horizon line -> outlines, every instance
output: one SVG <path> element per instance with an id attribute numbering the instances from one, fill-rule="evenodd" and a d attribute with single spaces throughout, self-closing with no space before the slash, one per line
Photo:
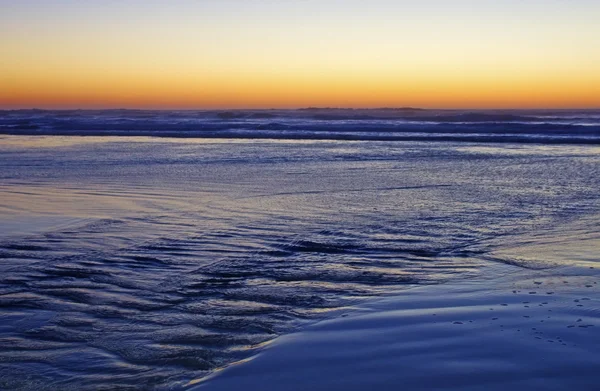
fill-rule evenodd
<path id="1" fill-rule="evenodd" d="M 506 108 L 496 107 L 483 108 L 471 107 L 423 107 L 403 106 L 395 107 L 391 106 L 373 107 L 313 106 L 303 106 L 299 107 L 241 107 L 197 108 L 170 108 L 166 107 L 158 108 L 130 107 L 73 107 L 55 108 L 33 107 L 4 108 L 0 106 L 0 111 L 286 111 L 331 110 L 378 110 L 401 111 L 503 111 L 543 111 L 547 110 L 560 111 L 570 111 L 574 110 L 589 111 L 595 111 L 600 110 L 600 106 L 594 107 L 521 107 L 510 107 Z"/>

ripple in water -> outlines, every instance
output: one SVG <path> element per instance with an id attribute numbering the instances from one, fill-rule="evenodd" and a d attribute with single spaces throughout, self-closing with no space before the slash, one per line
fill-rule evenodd
<path id="1" fill-rule="evenodd" d="M 598 151 L 592 147 L 488 147 L 445 144 L 317 142 L 189 142 L 105 139 L 91 142 L 68 140 L 30 149 L 28 138 L 17 138 L 3 148 L 0 156 L 3 228 L 0 245 L 0 388 L 32 390 L 177 389 L 215 369 L 249 356 L 265 342 L 300 325 L 360 300 L 420 284 L 439 283 L 448 279 L 472 275 L 491 260 L 519 264 L 519 259 L 493 257 L 489 254 L 561 222 L 574 221 L 598 208 Z M 520 265 L 536 268 L 535 259 Z"/>

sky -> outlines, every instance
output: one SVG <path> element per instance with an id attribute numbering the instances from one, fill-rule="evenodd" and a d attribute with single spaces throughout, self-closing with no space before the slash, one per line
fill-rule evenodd
<path id="1" fill-rule="evenodd" d="M 600 1 L 596 0 L 290 0 L 18 0 L 0 0 L 0 108 L 159 108 L 200 109 L 205 108 L 384 107 L 469 108 L 600 108 Z"/>

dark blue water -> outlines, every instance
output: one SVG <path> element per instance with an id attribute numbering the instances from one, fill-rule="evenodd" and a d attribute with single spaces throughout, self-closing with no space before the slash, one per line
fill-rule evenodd
<path id="1" fill-rule="evenodd" d="M 108 110 L 103 111 L 77 110 L 52 111 L 34 110 L 0 111 L 0 134 L 31 135 L 93 135 L 146 136 L 192 138 L 354 140 L 487 142 L 504 142 L 562 144 L 600 144 L 600 110 L 475 111 L 402 109 L 329 109 L 310 108 L 297 110 L 180 111 Z"/>
<path id="2" fill-rule="evenodd" d="M 0 136 L 0 389 L 45 390 L 114 390 L 179 389 L 214 369 L 251 355 L 263 342 L 351 304 L 421 284 L 435 284 L 484 272 L 484 266 L 500 262 L 524 268 L 550 268 L 570 260 L 543 256 L 506 256 L 513 243 L 526 243 L 542 233 L 549 242 L 599 233 L 600 148 L 592 145 L 557 145 L 550 143 L 491 143 L 412 141 L 279 140 L 149 138 L 132 137 L 16 136 Z M 90 123 L 90 113 L 3 112 L 2 127 L 21 115 L 41 127 L 23 132 L 64 132 L 54 121 L 63 114 L 67 123 Z M 101 112 L 96 132 L 122 133 L 106 117 L 115 116 L 114 123 L 127 122 L 122 112 Z M 224 115 L 203 113 L 201 123 L 250 122 L 256 119 Z M 176 121 L 164 113 L 149 113 L 148 121 Z M 338 120 L 315 119 L 335 128 Z"/>

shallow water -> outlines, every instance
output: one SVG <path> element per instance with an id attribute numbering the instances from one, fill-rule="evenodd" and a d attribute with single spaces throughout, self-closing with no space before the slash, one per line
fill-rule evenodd
<path id="1" fill-rule="evenodd" d="M 399 385 L 411 390 L 538 390 L 596 390 L 600 357 L 600 341 L 597 337 L 600 324 L 600 300 L 599 269 L 573 266 L 554 268 L 550 270 L 522 270 L 515 266 L 496 264 L 486 268 L 487 275 L 436 286 L 423 286 L 381 299 L 361 304 L 360 308 L 306 327 L 299 331 L 277 339 L 259 354 L 195 382 L 194 391 L 278 390 L 299 391 L 309 390 L 328 391 L 397 390 Z"/>
<path id="2" fill-rule="evenodd" d="M 599 233 L 600 148 L 592 146 L 412 142 L 207 139 L 197 140 L 116 137 L 0 136 L 0 389 L 178 389 L 212 370 L 250 355 L 257 346 L 294 327 L 361 300 L 420 284 L 435 284 L 480 273 L 483 266 L 498 262 L 538 269 L 569 263 L 564 256 L 549 257 L 540 250 L 528 255 L 518 250 L 541 235 L 548 241 L 570 243 Z"/>

